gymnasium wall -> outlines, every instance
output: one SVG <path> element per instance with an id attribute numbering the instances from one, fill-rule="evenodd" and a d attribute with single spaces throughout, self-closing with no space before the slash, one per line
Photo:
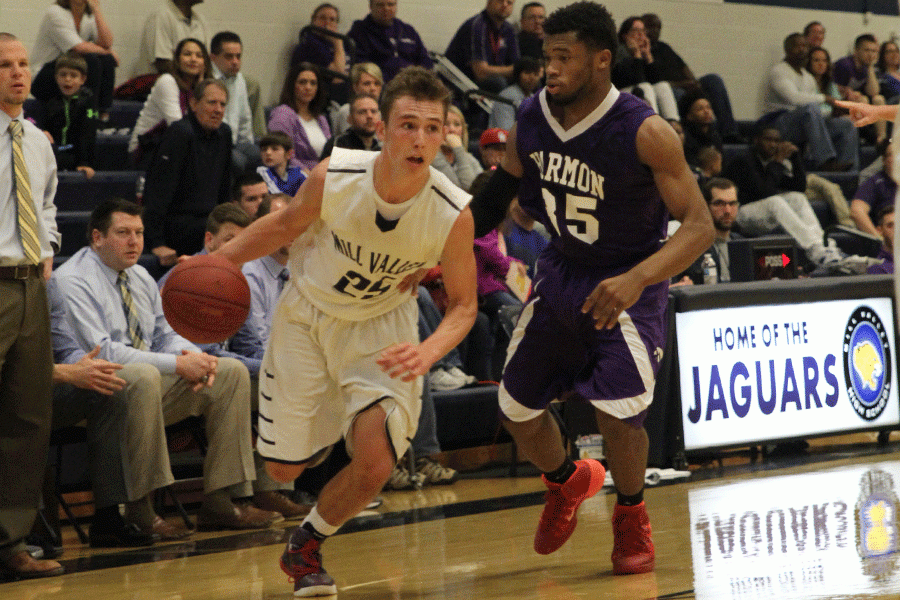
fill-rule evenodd
<path id="1" fill-rule="evenodd" d="M 624 0 L 607 0 L 606 4 L 618 22 L 629 15 L 650 12 L 657 12 L 663 20 L 663 39 L 678 51 L 698 76 L 710 72 L 719 72 L 730 90 L 736 117 L 750 120 L 761 114 L 765 76 L 769 67 L 782 57 L 782 40 L 789 33 L 800 29 L 811 20 L 820 20 L 827 29 L 826 46 L 835 59 L 847 53 L 856 35 L 863 32 L 874 32 L 880 41 L 900 33 L 900 22 L 894 17 L 845 12 L 787 8 L 709 0 L 646 0 L 640 3 Z M 244 71 L 259 80 L 270 104 L 277 98 L 291 48 L 301 27 L 308 24 L 311 10 L 319 1 L 273 0 L 208 0 L 197 6 L 209 23 L 212 33 L 224 29 L 236 30 L 244 40 Z M 485 7 L 482 0 L 400 0 L 398 17 L 415 25 L 428 48 L 443 51 L 460 22 Z M 160 0 L 99 0 L 115 36 L 115 48 L 123 62 L 117 75 L 121 82 L 138 72 L 137 61 L 143 21 Z M 41 17 L 50 0 L 0 0 L 0 30 L 16 33 L 31 49 Z M 353 21 L 369 12 L 366 0 L 332 0 L 341 10 L 340 31 L 346 32 Z M 550 0 L 544 3 L 551 10 L 567 2 Z M 519 7 L 526 0 L 518 0 L 513 17 L 517 20 Z"/>

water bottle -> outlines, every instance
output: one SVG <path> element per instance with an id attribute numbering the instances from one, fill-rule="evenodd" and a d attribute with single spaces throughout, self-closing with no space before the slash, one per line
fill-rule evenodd
<path id="1" fill-rule="evenodd" d="M 143 197 L 145 184 L 145 175 L 141 174 L 136 180 L 135 191 L 135 198 L 138 205 L 142 204 Z"/>
<path id="2" fill-rule="evenodd" d="M 715 261 L 710 253 L 705 253 L 701 264 L 703 276 L 703 284 L 714 284 L 718 283 L 718 275 Z"/>

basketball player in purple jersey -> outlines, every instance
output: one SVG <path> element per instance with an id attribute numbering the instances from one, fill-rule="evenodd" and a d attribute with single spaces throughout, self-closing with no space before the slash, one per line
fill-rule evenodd
<path id="1" fill-rule="evenodd" d="M 643 426 L 664 344 L 667 280 L 687 267 L 713 242 L 712 222 L 673 128 L 641 101 L 610 86 L 610 68 L 616 48 L 615 24 L 605 8 L 593 2 L 579 2 L 557 10 L 545 21 L 546 88 L 522 103 L 502 163 L 471 207 L 480 236 L 499 224 L 512 197 L 518 192 L 520 205 L 547 228 L 553 238 L 539 260 L 533 295 L 523 311 L 511 340 L 499 398 L 506 425 L 522 452 L 540 469 L 549 490 L 533 544 L 537 553 L 551 554 L 566 542 L 576 526 L 578 506 L 601 489 L 606 471 L 595 459 L 572 461 L 565 452 L 559 427 L 546 409 L 552 400 L 575 399 L 592 402 L 619 497 L 613 515 L 613 569 L 616 574 L 646 573 L 655 567 L 650 523 L 642 498 L 649 440 Z M 663 244 L 669 214 L 683 223 L 676 233 Z"/>

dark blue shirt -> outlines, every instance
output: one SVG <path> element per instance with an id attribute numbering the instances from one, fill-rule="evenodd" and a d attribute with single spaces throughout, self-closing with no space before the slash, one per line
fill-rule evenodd
<path id="1" fill-rule="evenodd" d="M 356 43 L 355 63 L 372 62 L 381 68 L 385 83 L 391 80 L 402 68 L 413 65 L 429 69 L 434 65 L 419 35 L 413 27 L 395 18 L 389 26 L 378 24 L 368 14 L 364 19 L 355 21 L 347 35 Z"/>
<path id="2" fill-rule="evenodd" d="M 447 48 L 446 57 L 469 77 L 475 80 L 471 65 L 472 61 L 483 61 L 492 66 L 506 66 L 514 64 L 520 57 L 518 39 L 514 28 L 505 20 L 498 29 L 488 16 L 485 10 L 462 23 Z"/>

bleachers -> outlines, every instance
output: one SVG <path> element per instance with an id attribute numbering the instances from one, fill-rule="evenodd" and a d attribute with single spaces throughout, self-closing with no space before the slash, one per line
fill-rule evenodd
<path id="1" fill-rule="evenodd" d="M 100 132 L 97 135 L 96 146 L 96 160 L 95 169 L 98 171 L 118 171 L 131 168 L 128 153 L 128 145 L 130 138 L 130 133 L 106 133 Z"/>
<path id="2" fill-rule="evenodd" d="M 493 383 L 472 387 L 440 392 L 433 392 L 432 396 L 435 406 L 438 440 L 443 451 L 494 444 L 503 431 L 501 427 L 497 392 L 499 387 Z"/>
<path id="3" fill-rule="evenodd" d="M 87 179 L 82 172 L 60 172 L 56 198 L 56 204 L 58 211 L 90 211 L 102 201 L 115 197 L 122 198 L 134 201 L 137 182 L 143 172 L 137 171 L 97 171 L 93 178 Z"/>

